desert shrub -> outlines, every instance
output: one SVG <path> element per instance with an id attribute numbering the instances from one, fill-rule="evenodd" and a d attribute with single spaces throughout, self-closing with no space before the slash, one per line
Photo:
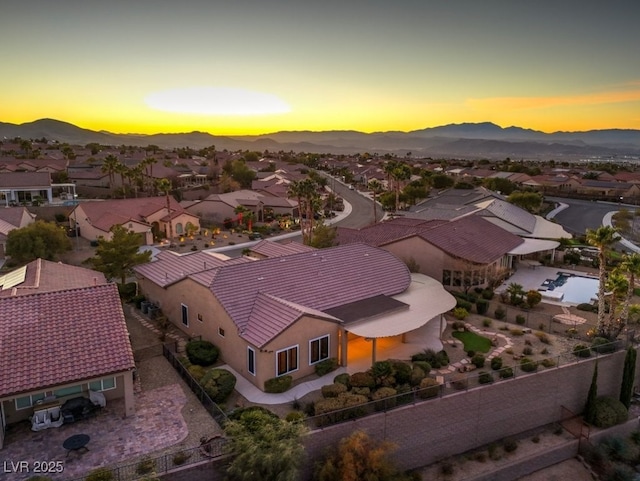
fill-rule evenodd
<path id="1" fill-rule="evenodd" d="M 509 329 L 509 332 L 512 336 L 519 337 L 524 335 L 524 331 L 521 329 L 515 328 L 511 328 L 513 329 Z"/>
<path id="2" fill-rule="evenodd" d="M 499 376 L 501 379 L 505 379 L 513 377 L 514 375 L 513 369 L 510 367 L 505 367 L 499 370 Z"/>
<path id="3" fill-rule="evenodd" d="M 516 441 L 515 440 L 510 438 L 505 438 L 507 439 L 504 439 L 502 444 L 505 452 L 509 453 L 513 452 L 517 449 L 518 445 Z"/>
<path id="4" fill-rule="evenodd" d="M 460 390 L 466 389 L 468 385 L 468 380 L 467 376 L 463 373 L 455 373 L 452 377 L 451 382 L 452 386 L 457 389 Z"/>
<path id="5" fill-rule="evenodd" d="M 484 315 L 488 312 L 489 306 L 489 302 L 485 299 L 478 299 L 475 304 L 476 306 L 476 310 L 479 315 Z"/>
<path id="6" fill-rule="evenodd" d="M 581 303 L 576 306 L 576 309 L 582 311 L 589 312 L 593 312 L 597 310 L 597 308 L 591 304 L 589 303 Z"/>
<path id="7" fill-rule="evenodd" d="M 640 454 L 638 446 L 629 439 L 618 437 L 610 437 L 612 438 L 607 438 L 600 442 L 598 447 L 602 449 L 612 460 L 629 463 L 634 463 Z"/>
<path id="8" fill-rule="evenodd" d="M 231 372 L 224 369 L 212 369 L 207 372 L 201 380 L 200 383 L 202 387 L 212 400 L 216 403 L 223 403 L 231 393 L 235 387 L 236 382 L 236 378 Z"/>
<path id="9" fill-rule="evenodd" d="M 487 453 L 488 452 L 489 459 L 496 461 L 502 458 L 502 452 L 498 444 L 494 443 L 491 443 L 488 447 Z"/>
<path id="10" fill-rule="evenodd" d="M 173 456 L 172 460 L 174 465 L 178 466 L 184 464 L 191 456 L 192 455 L 184 452 L 184 451 L 180 451 L 176 453 Z"/>
<path id="11" fill-rule="evenodd" d="M 420 382 L 418 394 L 422 399 L 432 398 L 438 396 L 439 390 L 440 389 L 439 384 L 436 380 L 432 378 L 426 377 Z"/>
<path id="12" fill-rule="evenodd" d="M 485 463 L 487 460 L 487 453 L 483 452 L 476 452 L 474 456 L 475 461 L 482 463 Z"/>
<path id="13" fill-rule="evenodd" d="M 503 360 L 500 356 L 495 356 L 497 357 L 492 358 L 490 363 L 492 371 L 493 370 L 498 370 L 502 368 Z"/>
<path id="14" fill-rule="evenodd" d="M 592 342 L 591 349 L 600 354 L 604 354 L 614 352 L 616 349 L 616 343 L 609 340 L 605 338 L 599 337 L 595 337 Z"/>
<path id="15" fill-rule="evenodd" d="M 481 294 L 483 299 L 490 300 L 492 299 L 494 295 L 494 291 L 492 289 L 486 288 L 488 289 L 484 289 Z"/>
<path id="16" fill-rule="evenodd" d="M 491 373 L 489 372 L 483 371 L 479 373 L 478 378 L 478 382 L 481 384 L 487 384 L 493 382 L 493 377 Z"/>
<path id="17" fill-rule="evenodd" d="M 494 312 L 494 317 L 499 320 L 505 319 L 506 313 L 505 309 L 501 306 L 500 306 L 496 308 Z"/>
<path id="18" fill-rule="evenodd" d="M 392 361 L 393 376 L 396 381 L 396 383 L 400 385 L 409 383 L 411 379 L 412 366 L 405 362 L 401 361 Z"/>
<path id="19" fill-rule="evenodd" d="M 413 364 L 414 367 L 418 367 L 424 371 L 425 375 L 428 375 L 432 368 L 432 367 L 429 362 L 425 361 L 414 361 Z"/>
<path id="20" fill-rule="evenodd" d="M 449 364 L 449 359 L 447 353 L 443 350 L 436 353 L 433 349 L 426 349 L 422 352 L 417 354 L 412 355 L 411 359 L 413 362 L 418 361 L 425 361 L 429 363 L 432 368 L 438 369 Z"/>
<path id="21" fill-rule="evenodd" d="M 455 311 L 459 309 L 464 309 L 467 313 L 471 311 L 473 304 L 470 302 L 465 300 L 458 297 L 456 299 L 457 303 L 456 304 L 456 309 L 454 309 L 454 314 L 455 316 Z"/>
<path id="22" fill-rule="evenodd" d="M 303 413 L 299 411 L 291 411 L 293 412 L 289 412 L 285 417 L 286 422 L 299 422 L 303 421 L 305 417 L 304 413 Z"/>
<path id="23" fill-rule="evenodd" d="M 336 398 L 330 398 L 318 400 L 315 404 L 315 410 L 316 416 L 333 413 L 326 418 L 318 420 L 320 424 L 326 424 L 334 422 L 338 422 L 364 415 L 366 411 L 362 405 L 368 402 L 368 397 L 349 393 L 344 393 Z M 334 411 L 341 411 L 339 412 L 331 413 Z"/>
<path id="24" fill-rule="evenodd" d="M 476 354 L 471 358 L 471 363 L 477 367 L 475 368 L 480 368 L 484 367 L 485 363 L 485 356 L 481 354 Z"/>
<path id="25" fill-rule="evenodd" d="M 371 388 L 375 387 L 375 381 L 373 377 L 370 373 L 366 372 L 357 372 L 352 374 L 350 378 L 350 383 L 352 387 L 366 387 Z"/>
<path id="26" fill-rule="evenodd" d="M 156 465 L 155 460 L 148 457 L 144 457 L 136 466 L 136 474 L 143 475 L 151 472 L 155 470 Z"/>
<path id="27" fill-rule="evenodd" d="M 281 393 L 287 391 L 291 387 L 293 379 L 290 375 L 286 375 L 273 378 L 266 380 L 264 384 L 265 392 L 270 393 Z"/>
<path id="28" fill-rule="evenodd" d="M 532 372 L 536 371 L 538 366 L 537 362 L 532 360 L 532 359 L 525 357 L 520 360 L 520 368 L 525 372 Z"/>
<path id="29" fill-rule="evenodd" d="M 635 470 L 631 467 L 625 464 L 617 462 L 614 462 L 610 469 L 608 471 L 605 477 L 601 478 L 607 481 L 635 481 L 637 478 L 637 474 Z"/>
<path id="30" fill-rule="evenodd" d="M 240 421 L 246 413 L 257 411 L 266 416 L 274 418 L 278 418 L 278 415 L 264 407 L 260 406 L 251 406 L 239 408 L 234 410 L 230 413 L 228 415 L 229 420 Z"/>
<path id="31" fill-rule="evenodd" d="M 469 312 L 466 308 L 462 307 L 457 307 L 453 310 L 453 314 L 456 319 L 461 320 L 465 319 L 469 314 Z"/>
<path id="32" fill-rule="evenodd" d="M 541 365 L 546 368 L 554 367 L 556 364 L 556 363 L 553 359 L 549 358 L 546 358 L 541 361 Z"/>
<path id="33" fill-rule="evenodd" d="M 381 386 L 389 384 L 389 380 L 393 381 L 393 370 L 392 363 L 387 360 L 383 361 L 378 361 L 373 364 L 371 368 L 371 374 L 375 380 L 376 386 Z"/>
<path id="34" fill-rule="evenodd" d="M 112 481 L 114 478 L 113 472 L 109 469 L 105 467 L 101 467 L 93 470 L 89 473 L 85 479 L 85 481 Z"/>
<path id="35" fill-rule="evenodd" d="M 414 363 L 414 365 L 412 369 L 410 381 L 409 382 L 411 386 L 415 386 L 419 385 L 422 380 L 427 376 L 427 373 L 419 366 Z M 427 364 L 428 366 L 428 363 L 424 363 Z"/>
<path id="36" fill-rule="evenodd" d="M 204 367 L 199 365 L 192 365 L 188 367 L 188 371 L 194 379 L 199 383 L 206 373 L 206 371 Z"/>
<path id="37" fill-rule="evenodd" d="M 549 354 L 549 352 L 548 348 L 545 347 L 544 349 L 539 352 L 543 355 L 545 355 Z"/>
<path id="38" fill-rule="evenodd" d="M 487 328 L 491 326 L 492 324 L 492 320 L 487 318 L 484 318 L 482 322 L 483 327 Z"/>
<path id="39" fill-rule="evenodd" d="M 375 401 L 374 408 L 378 411 L 383 410 L 390 409 L 396 406 L 396 401 L 395 397 L 398 391 L 390 387 L 382 387 L 372 393 L 371 397 L 372 401 Z"/>
<path id="40" fill-rule="evenodd" d="M 587 358 L 591 356 L 590 348 L 583 344 L 577 344 L 573 349 L 573 354 L 579 357 L 583 358 Z"/>
<path id="41" fill-rule="evenodd" d="M 533 350 L 532 348 L 527 346 L 528 347 L 523 348 L 522 354 L 526 356 L 529 356 L 533 354 Z"/>
<path id="42" fill-rule="evenodd" d="M 543 332 L 536 332 L 535 334 L 539 341 L 545 344 L 551 344 L 551 341 L 549 337 Z"/>
<path id="43" fill-rule="evenodd" d="M 219 349 L 209 341 L 199 340 L 191 341 L 186 345 L 186 353 L 191 363 L 203 366 L 208 366 L 214 364 L 217 360 L 219 356 Z"/>
<path id="44" fill-rule="evenodd" d="M 452 323 L 452 329 L 456 331 L 461 330 L 466 330 L 465 323 L 459 320 L 457 320 Z"/>
<path id="45" fill-rule="evenodd" d="M 349 389 L 351 388 L 350 379 L 350 375 L 347 373 L 342 373 L 334 377 L 334 383 L 339 383 L 343 384 Z"/>
<path id="46" fill-rule="evenodd" d="M 352 387 L 351 389 L 351 393 L 361 395 L 368 397 L 370 396 L 371 392 L 371 388 L 367 387 Z"/>
<path id="47" fill-rule="evenodd" d="M 628 418 L 628 412 L 624 404 L 617 399 L 606 396 L 601 396 L 596 399 L 595 406 L 595 412 L 593 424 L 597 427 L 606 428 L 625 422 Z"/>
<path id="48" fill-rule="evenodd" d="M 319 376 L 323 376 L 337 369 L 338 363 L 336 358 L 329 358 L 315 364 L 315 373 Z"/>
<path id="49" fill-rule="evenodd" d="M 468 357 L 472 358 L 476 354 L 474 350 L 468 350 L 470 351 L 466 351 L 468 352 L 466 353 Z"/>
<path id="50" fill-rule="evenodd" d="M 324 398 L 338 397 L 338 395 L 342 393 L 347 391 L 348 389 L 346 385 L 341 383 L 333 383 L 333 384 L 322 386 L 321 391 Z"/>
<path id="51" fill-rule="evenodd" d="M 525 317 L 522 315 L 516 315 L 516 323 L 520 325 L 524 325 L 526 321 Z"/>

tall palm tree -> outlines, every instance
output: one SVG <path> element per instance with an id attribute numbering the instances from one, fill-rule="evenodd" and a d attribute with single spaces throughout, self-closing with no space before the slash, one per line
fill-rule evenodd
<path id="1" fill-rule="evenodd" d="M 169 219 L 168 223 L 169 227 L 169 242 L 171 243 L 173 236 L 172 219 L 170 203 L 170 198 L 169 193 L 172 187 L 171 180 L 164 178 L 157 180 L 157 187 L 159 191 L 165 194 L 166 200 L 166 206 L 168 214 Z"/>
<path id="2" fill-rule="evenodd" d="M 619 333 L 624 326 L 624 323 L 626 319 L 621 316 L 617 318 L 618 320 L 616 323 L 616 313 L 620 301 L 624 299 L 628 288 L 628 280 L 620 269 L 616 269 L 608 275 L 606 286 L 607 292 L 609 299 L 609 318 L 607 322 L 609 333 L 615 332 Z M 616 336 L 611 336 L 612 338 L 617 337 L 617 333 Z"/>
<path id="3" fill-rule="evenodd" d="M 605 294 L 607 274 L 606 265 L 607 254 L 612 245 L 616 242 L 618 237 L 616 229 L 610 226 L 602 226 L 594 230 L 587 228 L 586 236 L 587 242 L 591 245 L 597 247 L 599 250 L 598 258 L 599 262 L 599 278 L 598 301 L 598 315 L 597 328 L 598 334 L 608 338 L 608 330 L 606 325 L 605 312 Z"/>
<path id="4" fill-rule="evenodd" d="M 115 174 L 120 163 L 119 159 L 113 155 L 107 155 L 104 160 L 101 169 L 101 173 L 107 173 L 109 177 L 109 188 L 113 188 L 114 178 Z"/>
<path id="5" fill-rule="evenodd" d="M 624 256 L 621 266 L 621 269 L 626 273 L 628 281 L 627 291 L 621 314 L 623 321 L 628 322 L 631 300 L 634 294 L 636 277 L 640 277 L 640 254 L 636 253 L 632 253 Z"/>
<path id="6" fill-rule="evenodd" d="M 384 186 L 377 179 L 373 179 L 369 181 L 368 186 L 372 193 L 373 197 L 373 206 L 374 220 L 374 224 L 377 223 L 377 195 L 381 194 L 384 190 Z"/>
<path id="7" fill-rule="evenodd" d="M 300 224 L 302 230 L 302 213 L 303 205 L 302 198 L 303 198 L 301 186 L 301 181 L 294 181 L 289 184 L 287 196 L 296 198 L 298 205 L 298 215 Z M 305 240 L 304 236 L 304 232 L 302 232 L 303 238 L 303 244 Z"/>
<path id="8" fill-rule="evenodd" d="M 395 191 L 396 195 L 395 207 L 396 213 L 399 209 L 399 199 L 402 183 L 410 179 L 411 175 L 411 168 L 407 164 L 403 163 L 397 163 L 396 167 L 391 171 L 391 175 L 394 180 Z"/>

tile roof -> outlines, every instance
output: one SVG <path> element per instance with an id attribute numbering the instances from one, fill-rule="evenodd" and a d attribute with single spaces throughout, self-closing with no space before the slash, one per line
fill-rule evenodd
<path id="1" fill-rule="evenodd" d="M 260 295 L 266 295 L 310 309 L 321 311 L 377 295 L 395 295 L 407 289 L 411 281 L 410 274 L 405 264 L 387 251 L 362 244 L 354 244 L 260 260 L 249 263 L 226 266 L 219 268 L 209 287 L 238 328 L 244 339 L 263 338 L 253 332 L 257 324 L 265 324 L 261 329 L 277 331 L 281 324 L 271 316 L 260 317 L 254 311 L 254 306 Z M 272 308 L 273 304 L 263 299 L 264 309 Z"/>
<path id="2" fill-rule="evenodd" d="M 40 259 L 37 259 L 26 265 L 26 274 L 23 282 L 9 289 L 2 290 L 2 286 L 0 286 L 0 297 L 5 297 L 31 294 L 37 292 L 45 292 L 92 286 L 107 283 L 106 279 L 103 273 L 89 269 Z"/>
<path id="3" fill-rule="evenodd" d="M 12 173 L 7 173 L 0 176 L 0 187 L 5 188 L 39 187 L 47 186 L 47 187 L 51 185 L 51 177 L 49 173 L 45 172 L 10 172 Z"/>
<path id="4" fill-rule="evenodd" d="M 250 248 L 251 251 L 266 257 L 278 257 L 291 254 L 316 250 L 314 248 L 297 242 L 291 242 L 283 244 L 268 240 L 262 240 L 257 244 Z"/>
<path id="5" fill-rule="evenodd" d="M 119 294 L 115 283 L 90 287 L 4 298 L 0 299 L 0 357 L 3 361 L 0 368 L 0 398 L 34 390 L 42 390 L 66 383 L 80 382 L 88 379 L 133 369 L 135 365 Z"/>
<path id="6" fill-rule="evenodd" d="M 29 223 L 34 219 L 35 219 L 36 215 L 31 213 L 24 207 L 6 207 L 2 206 L 0 209 L 0 219 L 18 228 L 26 226 Z"/>

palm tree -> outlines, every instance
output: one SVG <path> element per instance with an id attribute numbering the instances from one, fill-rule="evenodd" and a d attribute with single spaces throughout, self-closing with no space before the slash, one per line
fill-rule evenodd
<path id="1" fill-rule="evenodd" d="M 399 201 L 400 191 L 402 186 L 402 182 L 409 180 L 411 176 L 411 168 L 406 164 L 401 162 L 397 162 L 392 165 L 389 173 L 394 181 L 394 185 L 396 196 L 395 207 L 396 213 L 399 209 Z"/>
<path id="2" fill-rule="evenodd" d="M 169 242 L 171 243 L 173 237 L 172 220 L 170 204 L 170 198 L 169 193 L 172 187 L 171 180 L 164 178 L 157 180 L 157 187 L 159 191 L 165 194 L 166 198 L 166 206 L 169 218 L 168 222 L 169 228 Z"/>
<path id="3" fill-rule="evenodd" d="M 608 329 L 610 333 L 614 331 L 620 332 L 624 326 L 626 319 L 621 316 L 618 318 L 618 322 L 616 324 L 616 310 L 617 312 L 619 302 L 624 298 L 627 291 L 629 283 L 624 275 L 620 270 L 616 269 L 609 274 L 606 284 L 607 293 L 609 296 L 609 310 Z M 613 338 L 618 337 L 617 336 L 610 336 Z"/>
<path id="4" fill-rule="evenodd" d="M 298 206 L 303 244 L 308 245 L 311 240 L 311 233 L 313 228 L 315 208 L 317 204 L 316 200 L 318 199 L 317 184 L 312 180 L 308 178 L 299 181 L 294 181 L 289 186 L 288 195 L 296 198 L 298 202 Z M 304 210 L 304 219 L 302 214 Z"/>
<path id="5" fill-rule="evenodd" d="M 626 296 L 621 314 L 623 321 L 628 323 L 629 313 L 631 304 L 631 300 L 634 294 L 635 284 L 636 278 L 640 276 L 640 254 L 635 253 L 625 255 L 621 264 L 621 268 L 627 275 L 628 283 Z"/>
<path id="6" fill-rule="evenodd" d="M 109 188 L 113 188 L 114 176 L 117 171 L 119 163 L 120 164 L 119 160 L 116 156 L 112 155 L 107 155 L 104 160 L 101 169 L 101 173 L 107 173 L 109 177 Z"/>
<path id="7" fill-rule="evenodd" d="M 514 305 L 518 304 L 519 300 L 521 300 L 525 293 L 522 285 L 515 283 L 510 283 L 506 290 L 510 297 L 510 303 Z"/>
<path id="8" fill-rule="evenodd" d="M 605 315 L 605 294 L 607 273 L 606 266 L 607 253 L 609 249 L 617 240 L 617 230 L 610 226 L 602 226 L 594 230 L 587 228 L 586 236 L 587 242 L 591 245 L 596 247 L 600 250 L 598 255 L 599 263 L 599 278 L 598 301 L 598 311 L 597 332 L 604 337 L 607 337 L 607 333 Z"/>
<path id="9" fill-rule="evenodd" d="M 152 190 L 155 185 L 153 178 L 153 167 L 158 161 L 153 157 L 147 157 L 141 161 L 139 165 L 144 168 L 144 172 L 149 184 Z M 147 183 L 143 180 L 143 189 Z"/>
<path id="10" fill-rule="evenodd" d="M 374 224 L 377 223 L 377 203 L 376 196 L 384 192 L 384 188 L 381 182 L 380 183 L 377 179 L 373 179 L 369 181 L 368 186 L 372 193 L 373 197 L 373 206 L 374 220 Z"/>

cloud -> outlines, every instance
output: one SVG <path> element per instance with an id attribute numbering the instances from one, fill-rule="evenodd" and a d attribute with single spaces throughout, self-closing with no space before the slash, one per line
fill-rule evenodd
<path id="1" fill-rule="evenodd" d="M 290 106 L 276 95 L 243 89 L 226 87 L 190 87 L 166 90 L 152 93 L 145 97 L 145 103 L 150 107 L 157 110 L 176 113 L 202 115 L 219 115 L 242 116 L 277 114 L 287 113 L 291 111 Z"/>
<path id="2" fill-rule="evenodd" d="M 526 109 L 536 109 L 554 107 L 600 105 L 604 104 L 623 103 L 640 101 L 640 89 L 638 89 L 639 83 L 632 83 L 635 89 L 631 90 L 601 92 L 592 94 L 565 96 L 531 97 L 506 97 L 476 98 L 466 99 L 465 104 L 473 108 L 480 109 L 523 110 Z"/>

